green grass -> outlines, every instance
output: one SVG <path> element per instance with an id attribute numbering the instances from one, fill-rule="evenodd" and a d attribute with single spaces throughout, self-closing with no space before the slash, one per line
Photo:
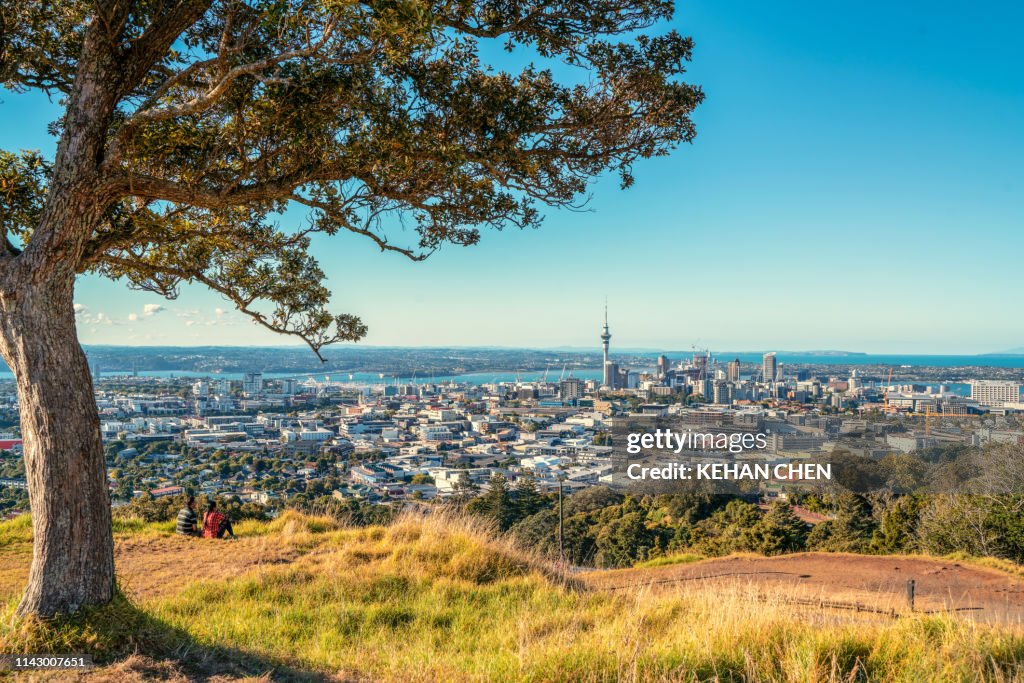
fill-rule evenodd
<path id="1" fill-rule="evenodd" d="M 24 544 L 32 542 L 32 526 L 30 514 L 24 514 L 10 520 L 0 523 L 0 548 Z"/>
<path id="2" fill-rule="evenodd" d="M 563 576 L 557 569 L 470 520 L 448 517 L 401 520 L 389 527 L 343 529 L 328 520 L 290 514 L 270 523 L 246 523 L 246 534 L 308 551 L 295 561 L 265 567 L 241 576 L 193 583 L 171 596 L 134 605 L 120 597 L 112 606 L 50 624 L 13 620 L 13 601 L 0 616 L 0 652 L 88 651 L 110 662 L 137 651 L 200 668 L 212 658 L 240 662 L 253 674 L 273 670 L 276 677 L 300 676 L 304 672 L 383 681 L 631 681 L 705 680 L 810 683 L 816 681 L 1024 681 L 1024 635 L 1020 628 L 988 627 L 951 616 L 918 616 L 897 620 L 850 620 L 795 610 L 791 605 L 756 602 L 743 586 L 707 592 L 691 586 L 668 591 L 599 592 Z M 159 532 L 145 524 L 142 533 Z"/>
<path id="3" fill-rule="evenodd" d="M 8 601 L 0 616 L 6 628 L 0 630 L 0 644 L 5 652 L 48 653 L 88 652 L 102 662 L 137 650 L 158 654 L 169 654 L 182 642 L 184 634 L 176 634 L 131 603 L 118 592 L 112 603 L 104 607 L 83 610 L 69 618 L 45 622 L 30 619 L 20 620 L 13 615 L 18 600 Z"/>
<path id="4" fill-rule="evenodd" d="M 139 536 L 173 534 L 175 529 L 175 521 L 161 522 L 147 522 L 139 518 L 119 518 L 115 517 L 112 521 L 113 534 Z M 0 547 L 18 544 L 31 543 L 33 538 L 31 519 L 30 514 L 25 514 L 0 524 Z"/>
<path id="5" fill-rule="evenodd" d="M 112 523 L 113 533 L 116 535 L 133 536 L 153 536 L 170 535 L 175 532 L 176 522 L 173 520 L 165 522 L 147 522 L 139 518 L 113 518 Z"/>
<path id="6" fill-rule="evenodd" d="M 635 567 L 640 568 L 652 568 L 665 566 L 696 563 L 706 558 L 705 557 L 694 553 L 677 553 L 675 554 L 657 557 L 636 564 Z"/>
<path id="7" fill-rule="evenodd" d="M 271 522 L 244 520 L 233 525 L 235 534 L 239 536 L 293 535 L 300 532 L 311 533 L 320 533 L 340 529 L 341 525 L 331 518 L 301 515 L 290 510 Z M 126 536 L 169 536 L 175 534 L 176 520 L 171 520 L 164 522 L 149 522 L 139 517 L 114 517 L 112 524 L 114 534 Z M 26 522 L 28 533 L 27 540 L 31 541 L 31 522 Z M 0 540 L 4 531 L 4 525 L 0 523 Z M 25 515 L 14 521 L 28 520 L 29 516 Z"/>

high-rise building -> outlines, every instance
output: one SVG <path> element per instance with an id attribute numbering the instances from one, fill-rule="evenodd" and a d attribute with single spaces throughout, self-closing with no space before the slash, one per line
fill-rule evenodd
<path id="1" fill-rule="evenodd" d="M 763 355 L 762 373 L 763 381 L 768 382 L 774 382 L 777 378 L 777 364 L 775 352 L 770 352 Z"/>
<path id="2" fill-rule="evenodd" d="M 609 358 L 609 348 L 611 336 L 608 323 L 607 306 L 606 302 L 605 309 L 605 313 L 603 330 L 601 336 L 603 351 L 603 384 L 614 389 L 617 371 L 617 367 L 611 368 L 614 364 L 611 364 Z"/>
<path id="3" fill-rule="evenodd" d="M 610 361 L 606 361 L 604 365 L 604 376 L 603 385 L 611 389 L 619 388 L 618 382 L 620 371 L 619 366 L 617 363 Z"/>
<path id="4" fill-rule="evenodd" d="M 531 386 L 524 386 L 522 387 L 518 387 L 516 391 L 516 396 L 517 400 L 532 400 L 538 398 L 538 393 L 535 387 Z"/>
<path id="5" fill-rule="evenodd" d="M 730 404 L 732 399 L 732 386 L 725 382 L 714 382 L 713 387 L 713 394 L 712 399 L 714 404 Z"/>
<path id="6" fill-rule="evenodd" d="M 665 377 L 668 373 L 670 365 L 670 361 L 668 357 L 664 355 L 660 355 L 657 361 L 658 371 L 659 377 Z"/>
<path id="7" fill-rule="evenodd" d="M 246 396 L 257 396 L 261 394 L 263 390 L 263 378 L 262 373 L 246 373 L 243 378 L 242 388 L 243 392 Z"/>
<path id="8" fill-rule="evenodd" d="M 580 398 L 583 394 L 583 383 L 580 379 L 574 378 L 569 378 L 559 382 L 559 396 L 564 400 L 570 400 Z"/>
<path id="9" fill-rule="evenodd" d="M 703 396 L 707 400 L 711 400 L 713 396 L 713 381 L 708 379 L 696 379 L 691 381 L 691 394 Z"/>
<path id="10" fill-rule="evenodd" d="M 981 405 L 991 407 L 1002 407 L 1007 403 L 1021 403 L 1021 394 L 1022 384 L 1004 381 L 982 380 L 975 380 L 970 382 L 971 393 L 969 397 Z"/>
<path id="11" fill-rule="evenodd" d="M 739 359 L 737 358 L 727 363 L 727 381 L 732 382 L 736 382 L 740 381 L 740 371 L 741 365 Z"/>
<path id="12" fill-rule="evenodd" d="M 695 351 L 692 358 L 692 366 L 700 372 L 702 378 L 705 377 L 709 362 L 709 351 Z"/>

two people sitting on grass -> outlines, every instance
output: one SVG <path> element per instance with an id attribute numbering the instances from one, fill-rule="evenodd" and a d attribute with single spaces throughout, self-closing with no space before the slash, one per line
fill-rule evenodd
<path id="1" fill-rule="evenodd" d="M 195 510 L 195 500 L 194 496 L 188 496 L 185 507 L 178 513 L 176 525 L 176 532 L 183 535 L 207 538 L 224 538 L 226 534 L 233 538 L 235 537 L 231 523 L 226 516 L 216 510 L 216 503 L 212 500 L 208 501 L 207 510 L 203 517 L 201 530 L 198 525 L 198 520 Z"/>

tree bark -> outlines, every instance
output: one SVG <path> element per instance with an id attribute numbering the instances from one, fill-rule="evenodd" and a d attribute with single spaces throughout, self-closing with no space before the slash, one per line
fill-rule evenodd
<path id="1" fill-rule="evenodd" d="M 74 274 L 50 273 L 49 279 L 26 279 L 0 294 L 0 353 L 15 374 L 34 537 L 34 549 L 28 585 L 17 613 L 46 617 L 72 613 L 82 606 L 106 604 L 113 596 L 114 570 L 110 499 L 96 404 L 87 360 L 77 338 L 73 302 Z"/>

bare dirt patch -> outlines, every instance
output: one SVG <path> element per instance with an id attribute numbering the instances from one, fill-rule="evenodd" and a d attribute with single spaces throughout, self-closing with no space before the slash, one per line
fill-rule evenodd
<path id="1" fill-rule="evenodd" d="M 705 560 L 697 563 L 651 568 L 596 572 L 584 575 L 586 583 L 601 589 L 666 591 L 738 584 L 758 591 L 765 596 L 808 606 L 838 604 L 838 609 L 863 607 L 865 612 L 903 614 L 908 612 L 907 581 L 915 580 L 915 612 L 952 612 L 991 623 L 1024 623 L 1024 581 L 1000 571 L 954 561 L 907 556 L 866 556 L 824 553 L 800 553 L 775 557 L 735 556 Z"/>
<path id="2" fill-rule="evenodd" d="M 115 541 L 115 562 L 118 580 L 122 590 L 133 599 L 145 600 L 173 594 L 193 581 L 230 578 L 259 567 L 293 561 L 300 555 L 300 551 L 278 541 L 269 542 L 264 537 L 245 537 L 234 540 L 220 540 L 157 535 L 120 538 Z M 31 546 L 26 543 L 0 552 L 0 599 L 5 600 L 20 594 L 26 582 L 31 558 Z"/>

